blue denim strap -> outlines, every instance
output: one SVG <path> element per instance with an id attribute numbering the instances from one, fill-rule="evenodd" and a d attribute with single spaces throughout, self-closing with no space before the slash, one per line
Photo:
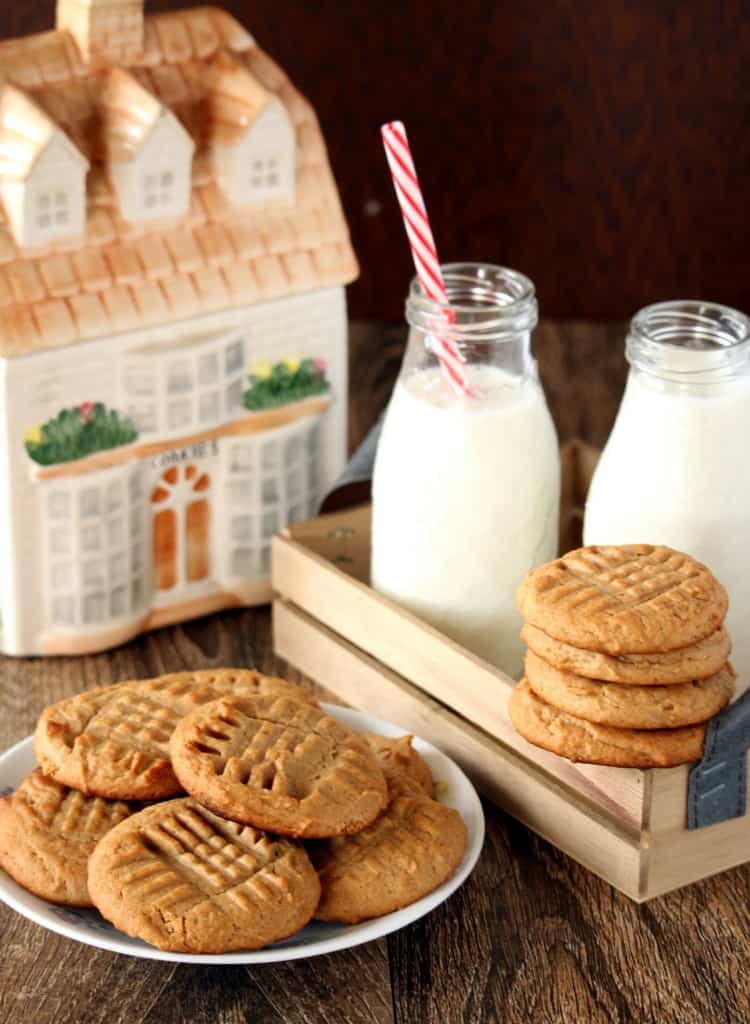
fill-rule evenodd
<path id="1" fill-rule="evenodd" d="M 696 829 L 745 815 L 747 800 L 747 751 L 750 744 L 750 690 L 709 722 L 707 730 L 703 760 L 690 770 L 688 792 L 688 829 Z"/>

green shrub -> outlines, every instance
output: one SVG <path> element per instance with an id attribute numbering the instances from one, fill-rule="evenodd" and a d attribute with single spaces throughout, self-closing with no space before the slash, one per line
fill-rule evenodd
<path id="1" fill-rule="evenodd" d="M 32 427 L 26 432 L 24 443 L 29 456 L 38 464 L 46 466 L 74 460 L 102 451 L 128 444 L 136 440 L 139 435 L 131 420 L 120 416 L 116 411 L 110 410 L 102 403 L 85 402 L 79 406 L 63 410 L 55 417 L 38 427 Z"/>
<path id="2" fill-rule="evenodd" d="M 307 358 L 300 360 L 289 358 L 275 364 L 263 363 L 258 364 L 250 375 L 250 386 L 244 395 L 244 406 L 250 410 L 259 411 L 277 407 L 329 392 L 330 384 L 325 376 L 326 365 L 323 360 Z"/>

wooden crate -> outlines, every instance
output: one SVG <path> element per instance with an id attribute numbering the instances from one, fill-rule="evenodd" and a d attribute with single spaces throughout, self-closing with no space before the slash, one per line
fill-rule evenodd
<path id="1" fill-rule="evenodd" d="M 641 770 L 577 765 L 526 743 L 514 730 L 506 708 L 514 681 L 369 587 L 370 509 L 366 506 L 313 519 L 290 527 L 273 542 L 274 642 L 278 655 L 349 704 L 398 723 L 435 743 L 461 764 L 484 793 L 524 823 L 636 901 L 642 901 L 750 860 L 750 825 L 747 816 L 691 832 L 686 829 L 688 768 Z M 563 531 L 575 536 L 576 502 L 567 495 Z M 572 464 L 585 475 L 590 453 L 578 451 Z"/>

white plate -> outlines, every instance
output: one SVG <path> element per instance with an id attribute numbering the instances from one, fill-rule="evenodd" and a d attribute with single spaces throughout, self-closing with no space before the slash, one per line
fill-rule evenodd
<path id="1" fill-rule="evenodd" d="M 413 746 L 427 760 L 437 784 L 440 801 L 460 812 L 468 831 L 468 843 L 463 859 L 455 875 L 431 893 L 406 908 L 358 925 L 343 925 L 313 922 L 290 938 L 261 950 L 223 954 L 185 954 L 162 951 L 117 930 L 93 910 L 79 910 L 54 905 L 27 892 L 0 869 L 0 899 L 13 909 L 43 927 L 77 941 L 109 951 L 151 959 L 190 963 L 217 964 L 252 964 L 284 961 L 330 953 L 384 936 L 420 918 L 445 900 L 464 882 L 477 862 L 484 840 L 484 816 L 476 791 L 461 769 L 450 759 L 426 741 L 415 737 Z M 19 742 L 0 757 L 0 795 L 12 791 L 35 766 L 31 737 Z M 406 730 L 354 710 L 323 704 L 325 711 L 354 730 L 393 736 L 403 735 Z"/>

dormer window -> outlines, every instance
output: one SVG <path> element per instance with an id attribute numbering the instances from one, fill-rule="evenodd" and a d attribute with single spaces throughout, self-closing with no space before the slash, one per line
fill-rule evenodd
<path id="1" fill-rule="evenodd" d="M 281 159 L 277 153 L 264 158 L 255 159 L 252 164 L 252 170 L 250 183 L 253 190 L 257 192 L 265 189 L 271 192 L 278 188 L 280 181 L 280 169 Z"/>
<path id="2" fill-rule="evenodd" d="M 6 86 L 0 96 L 0 192 L 15 240 L 20 247 L 41 246 L 63 237 L 83 234 L 85 221 L 85 186 L 88 162 L 68 138 L 29 97 L 16 87 Z"/>
<path id="3" fill-rule="evenodd" d="M 36 199 L 37 217 L 36 221 L 39 231 L 46 232 L 65 229 L 69 223 L 70 215 L 68 196 L 65 190 L 59 189 L 43 189 L 37 192 Z"/>
<path id="4" fill-rule="evenodd" d="M 176 116 L 166 108 L 131 75 L 119 68 L 110 73 L 101 101 L 102 123 L 108 169 L 124 219 L 131 222 L 156 218 L 177 217 L 187 212 L 190 200 L 192 159 L 195 147 L 192 139 Z"/>
<path id="5" fill-rule="evenodd" d="M 210 130 L 214 163 L 221 186 L 230 201 L 238 205 L 259 204 L 268 201 L 288 202 L 294 199 L 296 168 L 294 130 L 287 111 L 279 99 L 267 91 L 236 58 L 227 54 L 220 54 L 214 64 L 209 90 Z"/>
<path id="6" fill-rule="evenodd" d="M 144 202 L 146 209 L 153 210 L 160 207 L 168 209 L 172 206 L 175 181 L 175 174 L 171 169 L 158 172 L 145 173 L 143 180 Z"/>

